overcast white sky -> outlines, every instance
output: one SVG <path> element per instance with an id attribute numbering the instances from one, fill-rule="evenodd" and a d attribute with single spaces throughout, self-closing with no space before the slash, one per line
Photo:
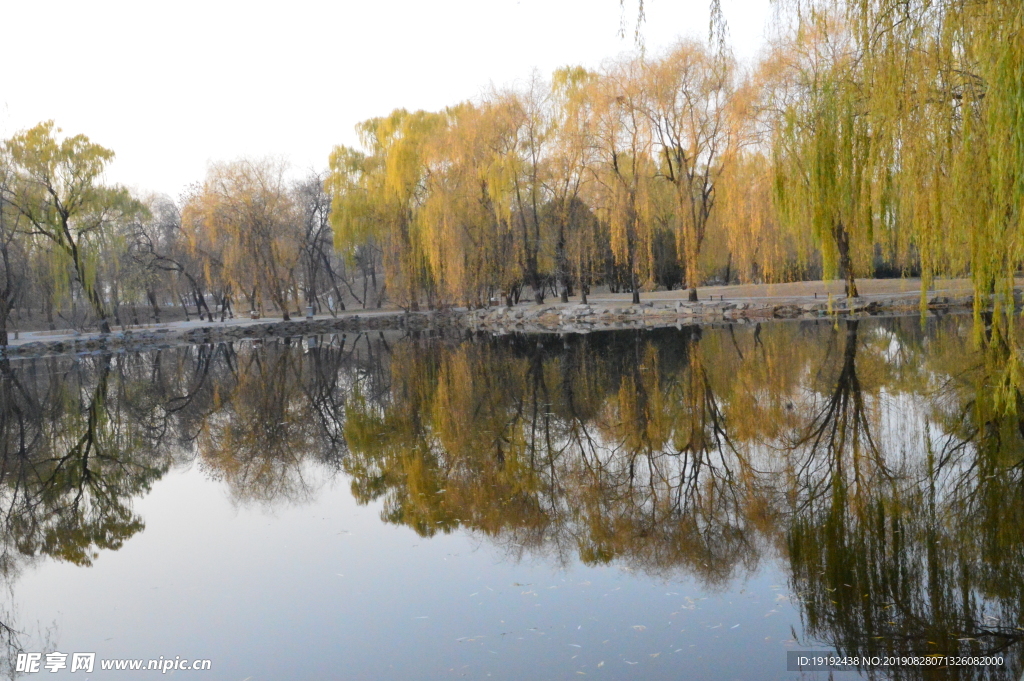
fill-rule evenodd
<path id="1" fill-rule="evenodd" d="M 535 67 L 546 75 L 567 63 L 596 68 L 603 60 L 634 49 L 635 0 L 628 0 L 624 12 L 617 0 L 359 0 L 269 2 L 96 0 L 48 2 L 17 0 L 5 3 L 0 80 L 0 136 L 5 138 L 40 121 L 53 118 L 66 134 L 83 133 L 118 154 L 107 174 L 107 180 L 176 197 L 187 184 L 203 179 L 208 162 L 269 154 L 286 158 L 297 171 L 325 167 L 334 144 L 356 144 L 355 123 L 399 108 L 435 110 L 480 95 L 490 84 L 503 85 L 527 78 Z M 709 0 L 647 0 L 647 21 L 641 28 L 648 51 L 659 51 L 682 35 L 707 36 Z M 771 0 L 722 0 L 733 44 L 740 58 L 751 58 L 761 46 Z M 627 21 L 625 38 L 618 34 L 623 15 Z"/>

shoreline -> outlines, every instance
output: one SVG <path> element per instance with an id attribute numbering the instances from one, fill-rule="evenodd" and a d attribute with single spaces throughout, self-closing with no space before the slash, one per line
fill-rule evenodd
<path id="1" fill-rule="evenodd" d="M 905 316 L 921 313 L 919 292 L 872 295 L 849 300 L 842 298 L 823 299 L 806 296 L 755 296 L 722 300 L 689 301 L 656 298 L 634 305 L 624 301 L 596 300 L 587 306 L 578 302 L 489 307 L 473 310 L 454 308 L 421 312 L 390 311 L 351 313 L 286 321 L 234 319 L 226 322 L 195 321 L 138 327 L 106 334 L 30 332 L 7 346 L 0 346 L 0 358 L 12 359 L 69 355 L 81 356 L 158 350 L 181 346 L 249 340 L 305 338 L 333 334 L 396 331 L 414 334 L 451 330 L 499 335 L 513 333 L 536 334 L 575 333 L 727 323 L 750 324 L 772 321 L 870 316 Z M 964 313 L 973 310 L 973 295 L 935 295 L 928 300 L 927 314 Z"/>

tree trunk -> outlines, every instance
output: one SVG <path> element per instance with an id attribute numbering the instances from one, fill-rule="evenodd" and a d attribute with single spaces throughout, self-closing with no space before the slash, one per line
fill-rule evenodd
<path id="1" fill-rule="evenodd" d="M 856 284 L 850 251 L 849 236 L 842 221 L 838 221 L 835 226 L 834 231 L 834 236 L 839 256 L 839 263 L 841 272 L 845 279 L 845 290 L 847 298 L 855 298 L 859 296 Z"/>
<path id="2" fill-rule="evenodd" d="M 153 319 L 155 323 L 159 323 L 159 317 L 160 313 L 158 301 L 155 292 L 151 289 L 147 289 L 147 297 L 149 301 L 153 311 Z"/>
<path id="3" fill-rule="evenodd" d="M 690 287 L 688 290 L 688 302 L 697 302 L 698 300 L 697 287 Z"/>
<path id="4" fill-rule="evenodd" d="M 331 282 L 336 298 L 338 308 L 343 311 L 347 309 L 346 308 L 342 298 L 342 295 L 337 283 L 337 278 L 333 270 L 331 267 L 326 254 L 321 253 L 325 267 Z M 336 316 L 334 309 L 331 309 L 332 316 Z"/>
<path id="5" fill-rule="evenodd" d="M 190 321 L 190 317 L 189 313 L 187 309 L 187 302 L 184 296 L 179 293 L 179 300 L 182 306 L 183 311 L 186 319 L 186 323 Z"/>
<path id="6" fill-rule="evenodd" d="M 566 256 L 566 240 L 565 236 L 567 217 L 563 202 L 562 214 L 558 222 L 558 233 L 556 241 L 555 256 L 555 262 L 557 275 L 556 279 L 559 292 L 560 302 L 565 303 L 569 303 L 569 270 L 568 259 Z"/>

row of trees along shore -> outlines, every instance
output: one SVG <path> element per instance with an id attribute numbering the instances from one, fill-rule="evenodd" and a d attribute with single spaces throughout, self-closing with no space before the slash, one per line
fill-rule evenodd
<path id="1" fill-rule="evenodd" d="M 360 123 L 361 148 L 336 147 L 327 172 L 292 184 L 281 161 L 252 159 L 219 164 L 178 200 L 139 196 L 102 184 L 102 171 L 114 154 L 81 135 L 62 138 L 51 121 L 16 135 L 2 145 L 0 240 L 0 333 L 5 334 L 11 316 L 38 310 L 52 326 L 56 315 L 71 325 L 136 322 L 139 306 L 156 316 L 173 300 L 207 318 L 230 316 L 239 302 L 254 310 L 341 309 L 346 299 L 365 306 L 388 302 L 406 308 L 517 302 L 527 289 L 539 304 L 550 292 L 565 301 L 600 284 L 618 292 L 684 286 L 695 300 L 698 285 L 716 281 L 773 281 L 842 276 L 851 295 L 857 295 L 855 276 L 920 272 L 926 286 L 934 275 L 972 275 L 978 293 L 1008 301 L 1023 254 L 1020 218 L 1024 202 L 1024 9 L 1014 0 L 790 0 L 779 4 L 772 41 L 755 64 L 740 67 L 732 56 L 722 21 L 714 22 L 708 41 L 684 40 L 664 53 L 623 56 L 594 71 L 570 66 L 435 112 L 401 110 Z"/>
<path id="2" fill-rule="evenodd" d="M 82 135 L 63 137 L 50 120 L 4 141 L 0 162 L 0 343 L 6 344 L 11 324 L 80 328 L 94 323 L 107 332 L 111 321 L 124 326 L 165 319 L 178 304 L 187 320 L 193 314 L 211 321 L 235 315 L 239 303 L 262 314 L 274 308 L 288 320 L 290 311 L 306 306 L 335 313 L 345 309 L 345 302 L 380 306 L 383 290 L 378 290 L 379 249 L 372 243 L 356 245 L 342 254 L 334 248 L 323 176 L 313 173 L 298 181 L 287 180 L 287 165 L 273 158 L 212 164 L 204 181 L 193 185 L 176 201 L 162 195 L 138 196 L 121 187 L 104 185 L 101 174 L 115 154 Z"/>
<path id="3" fill-rule="evenodd" d="M 499 292 L 512 303 L 527 286 L 539 304 L 550 289 L 564 300 L 599 283 L 633 292 L 682 285 L 695 300 L 697 284 L 717 280 L 781 281 L 810 276 L 843 277 L 848 295 L 857 296 L 855 277 L 885 272 L 922 273 L 926 286 L 936 274 L 974 276 L 978 293 L 1010 295 L 1022 257 L 1020 220 L 1024 191 L 1024 10 L 1017 0 L 794 0 L 780 3 L 774 38 L 756 65 L 741 69 L 731 56 L 720 19 L 707 42 L 683 41 L 664 54 L 621 57 L 592 72 L 577 67 L 558 70 L 548 82 L 539 77 L 436 112 L 398 110 L 360 124 L 361 148 L 337 147 L 331 158 L 332 221 L 339 248 L 370 240 L 381 246 L 392 300 L 411 309 L 421 303 L 483 305 Z"/>

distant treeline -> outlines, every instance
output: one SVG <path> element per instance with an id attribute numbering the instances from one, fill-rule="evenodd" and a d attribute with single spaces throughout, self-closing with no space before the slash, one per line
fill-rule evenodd
<path id="1" fill-rule="evenodd" d="M 336 147 L 326 174 L 292 185 L 279 162 L 250 159 L 216 165 L 179 200 L 138 197 L 99 182 L 112 153 L 81 136 L 62 138 L 49 122 L 7 140 L 1 157 L 0 332 L 17 310 L 38 310 L 51 323 L 134 322 L 147 306 L 154 316 L 174 300 L 210 318 L 255 310 L 341 309 L 342 304 L 418 306 L 475 305 L 581 294 L 600 284 L 618 292 L 687 287 L 692 299 L 701 283 L 844 277 L 849 295 L 856 295 L 855 276 L 972 275 L 978 293 L 1008 293 L 1024 256 L 1020 219 L 1024 203 L 1024 12 L 1017 0 L 788 0 L 779 5 L 772 41 L 755 64 L 741 68 L 731 55 L 723 24 L 717 20 L 707 41 L 685 40 L 663 54 L 619 58 L 594 71 L 571 66 L 436 112 L 401 110 L 360 123 L 361 148 Z"/>
<path id="2" fill-rule="evenodd" d="M 287 182 L 285 164 L 268 160 L 246 160 L 212 165 L 204 182 L 190 187 L 177 202 L 165 196 L 135 196 L 123 188 L 102 185 L 101 173 L 114 154 L 81 135 L 60 139 L 60 129 L 47 121 L 6 141 L 0 159 L 0 334 L 5 344 L 10 323 L 36 316 L 34 325 L 74 327 L 159 321 L 171 306 L 210 320 L 274 309 L 285 315 L 309 305 L 317 312 L 342 310 L 348 304 L 379 305 L 383 291 L 376 283 L 381 254 L 372 244 L 358 245 L 343 255 L 334 250 L 328 216 L 330 202 L 322 178 L 314 173 L 299 182 Z"/>

